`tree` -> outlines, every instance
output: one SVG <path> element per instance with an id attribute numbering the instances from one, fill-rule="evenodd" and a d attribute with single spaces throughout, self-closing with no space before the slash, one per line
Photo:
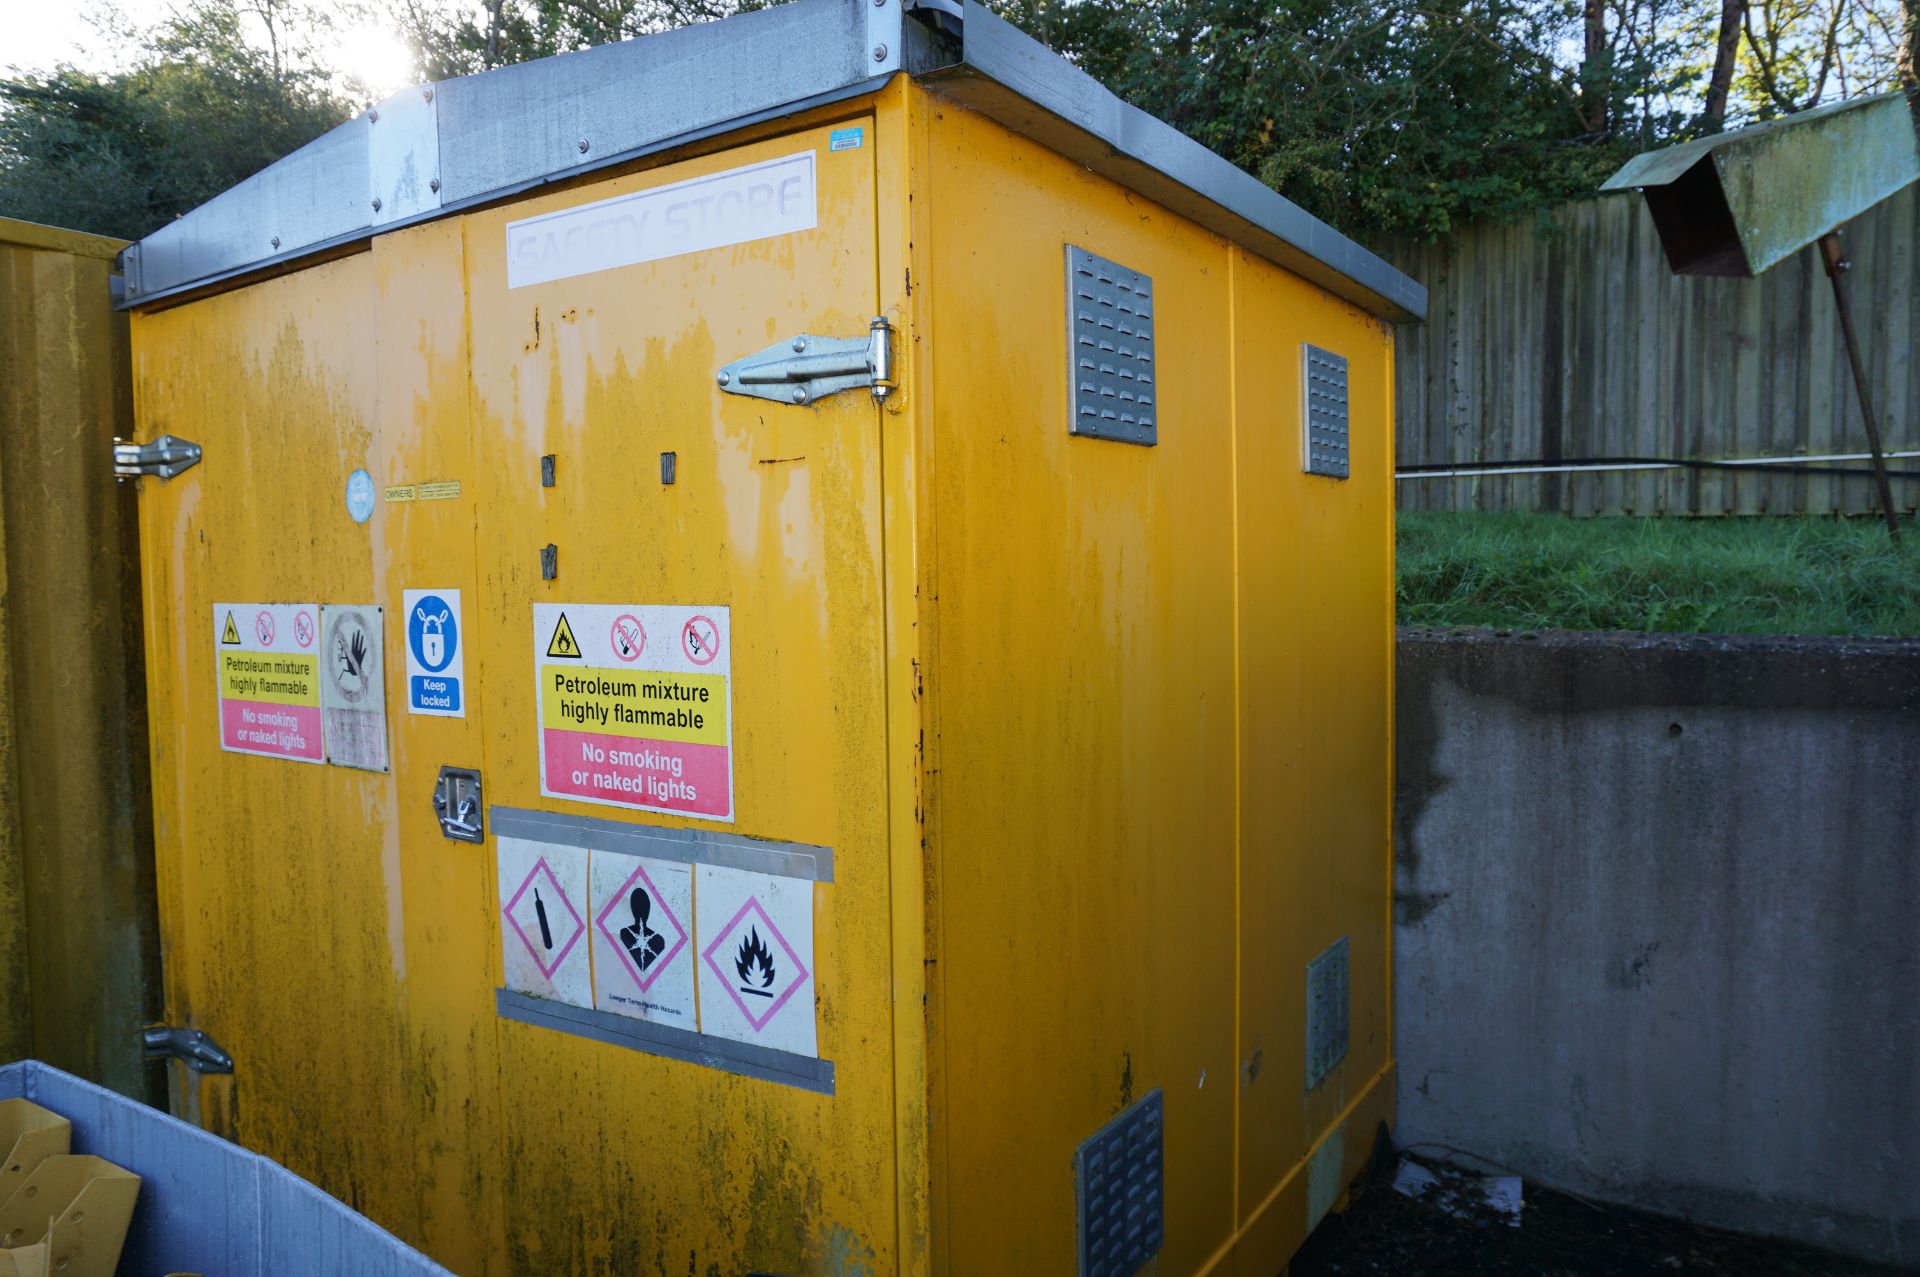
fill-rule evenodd
<path id="1" fill-rule="evenodd" d="M 1751 104 L 1752 118 L 1765 119 L 1800 111 L 1830 100 L 1888 90 L 1900 84 L 1901 47 L 1915 0 L 1907 0 L 1905 15 L 1898 0 L 1752 0 L 1743 17 L 1745 41 L 1736 87 Z"/>
<path id="2" fill-rule="evenodd" d="M 1722 0 L 1720 24 L 1716 41 L 1714 61 L 1708 82 L 1701 122 L 1702 133 L 1717 133 L 1723 129 L 1748 6 L 1748 0 Z"/>
<path id="3" fill-rule="evenodd" d="M 1613 0 L 1603 34 L 1586 57 L 1593 11 L 1586 3 L 1515 3 L 1508 0 L 1113 0 L 1005 0 L 1004 14 L 1054 45 L 1123 97 L 1174 124 L 1317 215 L 1354 234 L 1444 235 L 1468 219 L 1523 216 L 1544 202 L 1590 190 L 1632 152 L 1665 139 L 1685 122 L 1674 97 L 1686 78 L 1651 0 Z M 1550 54 L 1569 38 L 1584 54 L 1578 67 L 1560 66 Z"/>
<path id="4" fill-rule="evenodd" d="M 346 118 L 350 108 L 298 43 L 279 39 L 271 52 L 254 47 L 243 35 L 243 11 L 236 0 L 190 0 L 143 38 L 147 50 L 129 70 L 99 75 L 70 66 L 0 81 L 0 215 L 137 239 L 242 180 Z"/>
<path id="5" fill-rule="evenodd" d="M 765 8 L 775 0 L 467 0 L 450 8 L 433 0 L 372 0 L 370 10 L 391 20 L 410 40 L 425 78 L 443 79 L 724 17 L 744 10 Z"/>

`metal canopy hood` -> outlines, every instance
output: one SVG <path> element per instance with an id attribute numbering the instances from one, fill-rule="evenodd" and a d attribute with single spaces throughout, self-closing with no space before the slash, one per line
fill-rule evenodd
<path id="1" fill-rule="evenodd" d="M 1896 92 L 1846 101 L 1734 132 L 1696 140 L 1633 158 L 1603 186 L 1602 190 L 1642 189 L 1672 269 L 1676 274 L 1745 277 L 1757 275 L 1920 178 L 1920 136 L 1903 94 Z"/>
<path id="2" fill-rule="evenodd" d="M 971 0 L 796 0 L 767 10 L 401 91 L 129 248 L 122 255 L 126 306 L 135 307 L 364 240 L 377 234 L 758 123 L 873 91 L 898 71 L 1142 193 L 1387 320 L 1419 319 L 1425 313 L 1426 289 L 1191 139 L 1113 96 L 1084 73 Z"/>

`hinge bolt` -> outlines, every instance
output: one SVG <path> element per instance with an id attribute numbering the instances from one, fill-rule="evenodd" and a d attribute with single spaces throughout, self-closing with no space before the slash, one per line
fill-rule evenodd
<path id="1" fill-rule="evenodd" d="M 718 374 L 717 380 L 720 385 L 725 386 L 730 384 L 732 378 L 730 372 L 723 371 Z"/>
<path id="2" fill-rule="evenodd" d="M 797 353 L 805 352 L 806 347 L 806 342 L 804 337 L 796 337 L 792 343 L 792 349 Z"/>
<path id="3" fill-rule="evenodd" d="M 873 60 L 877 62 L 884 62 L 888 55 L 888 50 L 886 45 L 883 44 L 874 46 L 873 53 Z"/>
<path id="4" fill-rule="evenodd" d="M 792 393 L 791 398 L 795 404 L 804 404 L 807 398 L 805 389 L 796 388 Z"/>
<path id="5" fill-rule="evenodd" d="M 577 145 L 579 152 L 586 153 L 589 149 L 589 140 L 583 137 L 579 139 Z"/>

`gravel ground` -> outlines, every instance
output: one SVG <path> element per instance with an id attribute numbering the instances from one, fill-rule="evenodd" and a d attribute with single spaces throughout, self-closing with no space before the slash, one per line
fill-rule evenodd
<path id="1" fill-rule="evenodd" d="M 1703 1274 L 1728 1277 L 1914 1277 L 1920 1270 L 1876 1266 L 1792 1244 L 1724 1232 L 1619 1207 L 1603 1206 L 1527 1185 L 1521 1226 L 1516 1228 L 1488 1214 L 1464 1219 L 1399 1194 L 1377 1180 L 1356 1186 L 1349 1209 L 1324 1221 L 1294 1260 L 1286 1277 L 1377 1277 L 1471 1275 L 1489 1277 L 1614 1277 L 1639 1274 Z"/>

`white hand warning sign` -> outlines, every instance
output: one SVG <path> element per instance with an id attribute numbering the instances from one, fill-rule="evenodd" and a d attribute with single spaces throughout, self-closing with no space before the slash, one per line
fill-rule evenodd
<path id="1" fill-rule="evenodd" d="M 388 770 L 384 666 L 383 609 L 376 606 L 350 607 L 330 605 L 321 609 L 321 627 L 325 635 L 321 689 L 327 761 L 335 765 L 375 771 Z"/>

